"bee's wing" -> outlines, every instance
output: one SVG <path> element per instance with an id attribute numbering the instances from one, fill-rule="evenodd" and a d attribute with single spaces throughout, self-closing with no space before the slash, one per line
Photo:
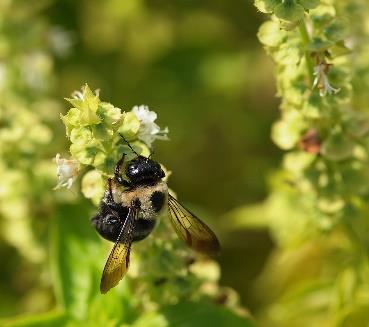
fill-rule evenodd
<path id="1" fill-rule="evenodd" d="M 207 254 L 212 255 L 217 254 L 220 250 L 220 245 L 216 236 L 210 228 L 187 209 L 182 205 L 173 197 L 169 194 L 168 201 L 169 214 L 172 225 L 179 237 L 189 246 L 195 250 Z"/>
<path id="2" fill-rule="evenodd" d="M 108 258 L 104 268 L 101 280 L 100 287 L 100 292 L 103 294 L 108 292 L 112 288 L 116 286 L 123 277 L 127 271 L 129 266 L 130 256 L 130 252 L 133 236 L 134 223 L 137 218 L 139 212 L 139 208 L 130 207 L 127 217 L 123 225 L 118 238 L 113 247 Z"/>

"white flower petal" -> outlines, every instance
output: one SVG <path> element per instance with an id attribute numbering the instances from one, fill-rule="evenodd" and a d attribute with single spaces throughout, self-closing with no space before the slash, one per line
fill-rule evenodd
<path id="1" fill-rule="evenodd" d="M 340 90 L 340 88 L 335 88 L 330 85 L 328 77 L 326 72 L 328 65 L 324 62 L 323 62 L 318 65 L 314 67 L 314 72 L 315 78 L 313 82 L 312 88 L 318 87 L 320 96 L 324 96 L 327 94 L 331 95 L 334 94 L 338 93 Z"/>
<path id="2" fill-rule="evenodd" d="M 168 128 L 161 130 L 159 126 L 155 122 L 157 115 L 154 111 L 150 111 L 148 106 L 143 105 L 133 107 L 132 111 L 136 116 L 139 120 L 141 124 L 138 133 L 138 139 L 146 144 L 151 148 L 152 143 L 157 139 L 167 140 L 169 138 L 165 135 L 168 133 Z"/>
<path id="3" fill-rule="evenodd" d="M 56 170 L 56 174 L 58 179 L 58 183 L 55 187 L 54 190 L 64 187 L 70 188 L 77 177 L 79 170 L 79 163 L 77 160 L 69 159 L 65 159 L 61 158 L 60 154 L 58 153 L 55 158 L 56 166 L 57 164 Z"/>

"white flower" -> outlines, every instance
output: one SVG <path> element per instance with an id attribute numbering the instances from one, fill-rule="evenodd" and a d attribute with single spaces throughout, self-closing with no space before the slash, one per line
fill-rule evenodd
<path id="1" fill-rule="evenodd" d="M 82 100 L 84 100 L 84 96 L 82 92 L 78 90 L 74 90 L 76 91 L 73 91 L 71 95 L 73 99 L 80 100 L 84 101 Z"/>
<path id="2" fill-rule="evenodd" d="M 63 187 L 67 187 L 69 190 L 77 177 L 79 170 L 79 164 L 77 160 L 69 159 L 65 159 L 61 158 L 60 154 L 58 153 L 55 158 L 56 166 L 57 164 L 56 172 L 58 179 L 58 183 L 55 187 L 54 190 L 59 189 Z"/>
<path id="3" fill-rule="evenodd" d="M 84 101 L 85 99 L 86 87 L 88 87 L 87 84 L 83 86 L 82 86 L 81 90 L 77 90 L 73 91 L 71 95 L 73 99 Z M 99 95 L 100 89 L 96 89 L 93 93 L 95 94 L 95 96 L 99 97 Z"/>
<path id="4" fill-rule="evenodd" d="M 315 78 L 313 84 L 313 88 L 318 87 L 320 95 L 321 96 L 325 96 L 326 94 L 330 94 L 329 95 L 338 93 L 340 90 L 340 88 L 333 88 L 330 84 L 327 76 L 328 70 L 329 72 L 330 65 L 323 61 L 316 66 L 314 68 L 314 72 Z"/>
<path id="5" fill-rule="evenodd" d="M 145 143 L 150 147 L 155 140 L 158 139 L 164 140 L 168 140 L 167 134 L 169 131 L 167 127 L 165 129 L 161 130 L 159 126 L 155 122 L 157 115 L 154 111 L 150 111 L 148 107 L 144 105 L 140 105 L 142 106 L 137 106 L 133 107 L 132 112 L 137 117 L 141 124 L 138 133 L 138 138 Z"/>

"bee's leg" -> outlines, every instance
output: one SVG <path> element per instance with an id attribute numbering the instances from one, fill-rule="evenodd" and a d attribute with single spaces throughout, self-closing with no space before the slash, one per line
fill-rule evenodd
<path id="1" fill-rule="evenodd" d="M 126 154 L 124 152 L 121 158 L 117 163 L 115 167 L 114 176 L 115 181 L 119 184 L 126 187 L 130 187 L 131 185 L 128 181 L 124 180 L 121 174 L 121 166 L 123 165 Z"/>
<path id="2" fill-rule="evenodd" d="M 108 207 L 116 211 L 117 211 L 120 209 L 121 205 L 115 202 L 114 199 L 112 191 L 112 180 L 110 177 L 108 180 L 108 192 L 105 196 L 105 197 L 104 201 L 107 206 L 108 204 Z"/>

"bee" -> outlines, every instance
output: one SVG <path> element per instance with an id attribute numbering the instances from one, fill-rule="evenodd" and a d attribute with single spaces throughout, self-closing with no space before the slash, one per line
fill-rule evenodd
<path id="1" fill-rule="evenodd" d="M 90 221 L 100 235 L 114 244 L 104 268 L 100 285 L 100 292 L 104 294 L 117 285 L 127 272 L 129 265 L 131 247 L 132 243 L 145 239 L 153 230 L 160 216 L 167 210 L 172 225 L 179 237 L 191 248 L 199 252 L 209 255 L 217 254 L 221 248 L 219 242 L 213 231 L 204 223 L 169 194 L 167 184 L 163 180 L 165 174 L 159 163 L 147 157 L 137 154 L 129 143 L 123 138 L 131 150 L 135 153 L 136 157 L 127 163 L 124 171 L 125 179 L 122 174 L 122 168 L 127 154 L 123 154 L 121 158 L 116 164 L 114 172 L 114 178 L 108 180 L 108 186 L 100 203 L 98 212 Z"/>

